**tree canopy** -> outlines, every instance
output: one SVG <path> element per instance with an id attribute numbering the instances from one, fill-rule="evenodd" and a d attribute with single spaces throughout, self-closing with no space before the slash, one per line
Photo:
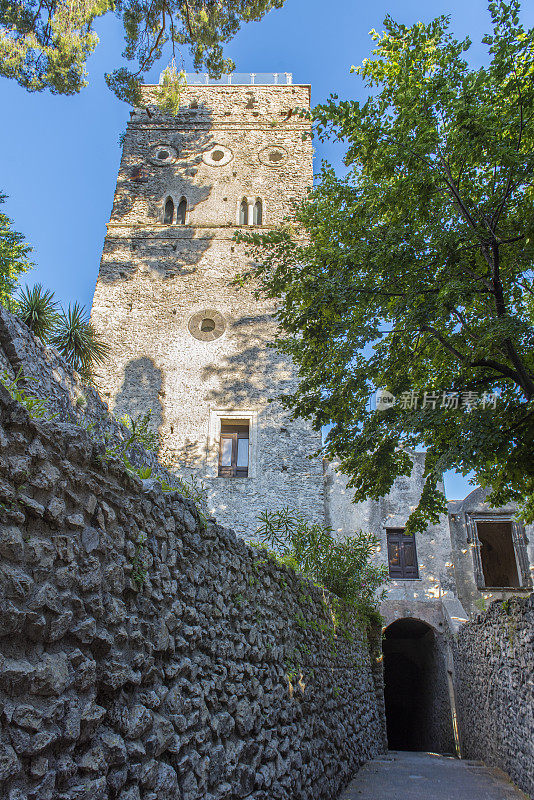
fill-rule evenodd
<path id="1" fill-rule="evenodd" d="M 99 40 L 92 28 L 95 19 L 113 10 L 122 19 L 125 36 L 124 57 L 136 65 L 131 69 L 120 67 L 106 77 L 108 84 L 119 97 L 135 105 L 140 102 L 140 88 L 143 76 L 162 55 L 165 45 L 169 44 L 174 56 L 181 46 L 188 46 L 192 52 L 195 70 L 204 68 L 216 77 L 233 70 L 234 64 L 224 57 L 223 47 L 238 31 L 241 23 L 259 20 L 271 9 L 281 7 L 285 0 L 14 0 L 0 0 L 0 75 L 13 79 L 30 91 L 50 90 L 60 94 L 76 94 L 87 84 L 86 62 Z"/>
<path id="2" fill-rule="evenodd" d="M 33 267 L 32 263 L 29 259 L 29 255 L 32 249 L 29 245 L 25 244 L 23 234 L 13 230 L 11 218 L 0 212 L 0 303 L 5 306 L 10 306 L 13 294 L 17 288 L 20 275 Z M 0 193 L 0 204 L 6 201 L 6 196 Z"/>
<path id="3" fill-rule="evenodd" d="M 438 489 L 442 472 L 453 468 L 492 488 L 490 502 L 522 501 L 525 520 L 534 519 L 534 329 L 532 324 L 534 197 L 534 32 L 521 26 L 519 1 L 489 3 L 493 32 L 483 38 L 489 50 L 486 66 L 471 68 L 464 57 L 472 42 L 456 40 L 450 32 L 448 16 L 407 27 L 387 16 L 382 34 L 371 32 L 376 45 L 371 58 L 353 70 L 371 92 L 364 103 L 332 97 L 313 111 L 316 134 L 345 142 L 347 174 L 341 178 L 325 163 L 314 188 L 281 230 L 244 236 L 256 264 L 241 280 L 258 279 L 261 292 L 279 300 L 280 333 L 276 346 L 292 358 L 300 372 L 300 387 L 282 401 L 298 415 L 312 420 L 316 428 L 333 423 L 325 447 L 327 457 L 338 458 L 358 501 L 387 495 L 396 477 L 411 474 L 411 448 L 426 448 L 425 482 L 421 502 L 409 519 L 408 530 L 421 530 L 445 509 L 445 498 Z M 388 390 L 395 399 L 387 408 L 369 401 L 376 389 Z"/>

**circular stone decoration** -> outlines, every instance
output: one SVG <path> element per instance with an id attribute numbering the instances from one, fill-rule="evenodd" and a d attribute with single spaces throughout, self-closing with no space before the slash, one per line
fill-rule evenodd
<path id="1" fill-rule="evenodd" d="M 271 167 L 277 167 L 283 165 L 287 159 L 288 155 L 287 150 L 279 145 L 272 145 L 262 149 L 259 154 L 260 162 Z"/>
<path id="2" fill-rule="evenodd" d="M 212 309 L 207 309 L 198 312 L 191 317 L 188 323 L 188 329 L 192 336 L 201 341 L 212 341 L 218 338 L 224 333 L 226 326 L 224 318 L 219 312 Z"/>
<path id="3" fill-rule="evenodd" d="M 228 164 L 233 159 L 233 154 L 230 149 L 222 145 L 216 143 L 203 153 L 202 158 L 206 165 L 218 167 Z"/>
<path id="4" fill-rule="evenodd" d="M 177 157 L 177 153 L 174 147 L 167 144 L 160 144 L 151 148 L 149 155 L 149 160 L 154 164 L 160 166 L 168 165 L 174 163 Z"/>

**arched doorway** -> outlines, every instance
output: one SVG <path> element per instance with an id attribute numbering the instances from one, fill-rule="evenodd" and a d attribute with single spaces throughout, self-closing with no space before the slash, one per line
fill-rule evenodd
<path id="1" fill-rule="evenodd" d="M 403 618 L 392 623 L 386 628 L 383 644 L 386 718 L 388 745 L 391 750 L 431 751 L 442 753 L 454 753 L 454 742 L 447 675 L 445 642 L 442 635 L 425 622 L 411 618 Z"/>

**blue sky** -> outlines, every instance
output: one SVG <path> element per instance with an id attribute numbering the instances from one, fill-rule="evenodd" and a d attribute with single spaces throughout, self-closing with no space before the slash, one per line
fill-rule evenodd
<path id="1" fill-rule="evenodd" d="M 105 224 L 109 219 L 120 156 L 118 141 L 129 115 L 129 107 L 115 98 L 105 85 L 103 74 L 117 66 L 123 45 L 120 22 L 109 14 L 95 26 L 101 40 L 89 62 L 89 86 L 76 97 L 60 97 L 49 93 L 29 94 L 12 81 L 0 79 L 2 109 L 0 190 L 10 197 L 2 209 L 14 220 L 16 229 L 23 232 L 34 249 L 35 271 L 26 276 L 28 283 L 43 282 L 64 304 L 76 299 L 90 308 L 105 234 Z M 474 43 L 468 59 L 475 65 L 484 61 L 485 47 L 479 43 L 484 32 L 490 29 L 486 0 L 374 0 L 337 0 L 330 5 L 318 0 L 286 0 L 284 8 L 271 12 L 262 22 L 245 25 L 226 50 L 240 72 L 291 71 L 295 83 L 311 83 L 313 103 L 321 102 L 333 91 L 341 97 L 365 97 L 359 78 L 349 74 L 350 66 L 369 56 L 372 44 L 369 33 L 372 28 L 380 30 L 386 13 L 407 24 L 445 14 L 451 15 L 453 32 L 459 37 L 470 36 Z M 341 149 L 317 144 L 316 169 L 324 157 L 339 167 Z M 456 478 L 447 488 L 450 497 L 462 497 L 470 488 Z M 526 26 L 534 26 L 534 4 L 524 2 L 522 17 Z M 150 82 L 157 82 L 162 63 L 150 74 Z M 186 52 L 186 68 L 192 68 Z"/>

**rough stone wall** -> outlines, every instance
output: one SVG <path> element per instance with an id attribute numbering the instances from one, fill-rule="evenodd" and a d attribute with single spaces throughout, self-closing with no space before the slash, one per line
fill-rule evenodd
<path id="1" fill-rule="evenodd" d="M 383 716 L 366 642 L 358 631 L 338 628 L 333 638 L 327 603 L 317 588 L 248 547 L 230 531 L 210 522 L 204 527 L 194 506 L 177 494 L 143 493 L 141 482 L 126 473 L 120 461 L 102 461 L 103 448 L 78 426 L 32 420 L 0 385 L 0 604 L 0 795 L 11 800 L 133 800 L 308 800 L 333 800 L 360 764 L 383 750 Z"/>
<path id="2" fill-rule="evenodd" d="M 194 86 L 184 89 L 181 112 L 175 117 L 160 113 L 152 102 L 154 87 L 144 88 L 151 116 L 144 111 L 134 111 L 126 133 L 113 210 L 109 224 L 92 309 L 92 321 L 112 347 L 112 357 L 98 378 L 98 388 L 116 412 L 139 413 L 151 408 L 162 439 L 161 458 L 187 476 L 194 473 L 206 483 L 212 512 L 221 523 L 232 525 L 240 534 L 250 536 L 257 526 L 256 517 L 264 508 L 298 507 L 313 521 L 324 522 L 324 495 L 322 459 L 313 455 L 321 444 L 320 435 L 302 420 L 292 420 L 275 399 L 282 393 L 294 390 L 295 376 L 292 366 L 269 346 L 276 334 L 271 304 L 255 299 L 250 288 L 237 290 L 232 279 L 249 264 L 243 248 L 234 243 L 240 200 L 262 198 L 264 231 L 281 222 L 290 209 L 292 200 L 302 198 L 312 182 L 312 150 L 308 122 L 290 113 L 294 107 L 309 108 L 309 86 Z M 249 478 L 217 477 L 220 423 L 223 419 L 247 418 L 251 426 Z M 196 338 L 188 328 L 193 317 L 204 311 L 221 322 L 219 338 Z M 163 224 L 164 203 L 168 196 L 177 204 L 183 195 L 188 203 L 186 225 Z M 206 157 L 216 145 L 225 156 L 219 163 Z M 280 160 L 269 162 L 270 151 L 280 154 Z M 168 153 L 168 159 L 158 160 L 159 152 Z"/>
<path id="3" fill-rule="evenodd" d="M 170 227 L 162 223 L 165 198 L 179 199 L 184 195 L 188 202 L 188 224 L 194 228 L 236 226 L 238 206 L 244 196 L 250 199 L 260 197 L 264 202 L 263 224 L 269 226 L 281 222 L 290 210 L 292 199 L 302 199 L 313 180 L 311 138 L 302 138 L 310 129 L 309 121 L 300 118 L 293 109 L 310 109 L 310 87 L 305 85 L 275 86 L 186 86 L 182 91 L 180 112 L 174 117 L 161 112 L 156 104 L 156 86 L 143 86 L 144 102 L 150 111 L 150 118 L 145 110 L 133 110 L 126 134 L 110 225 L 147 225 L 165 234 Z M 232 153 L 229 161 L 207 163 L 201 156 L 216 144 Z M 282 156 L 279 161 L 269 161 L 268 147 L 279 150 Z M 171 157 L 162 161 L 156 157 L 158 148 L 168 148 Z"/>
<path id="4" fill-rule="evenodd" d="M 527 598 L 511 598 L 503 602 L 493 602 L 485 614 L 460 628 L 455 647 L 455 657 L 457 702 L 464 757 L 484 760 L 488 765 L 502 768 L 529 796 L 534 796 L 534 595 Z"/>

